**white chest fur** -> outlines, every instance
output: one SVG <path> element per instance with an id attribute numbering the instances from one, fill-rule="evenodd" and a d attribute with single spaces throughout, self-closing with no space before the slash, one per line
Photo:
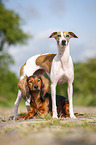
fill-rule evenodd
<path id="1" fill-rule="evenodd" d="M 63 48 L 58 48 L 58 55 L 56 55 L 54 59 L 53 59 L 51 71 L 50 76 L 50 78 L 53 83 L 57 83 L 62 84 L 66 82 L 67 80 L 67 82 L 70 81 L 72 82 L 74 79 L 74 73 L 72 60 L 70 55 L 69 54 L 69 44 L 66 48 L 62 49 Z"/>

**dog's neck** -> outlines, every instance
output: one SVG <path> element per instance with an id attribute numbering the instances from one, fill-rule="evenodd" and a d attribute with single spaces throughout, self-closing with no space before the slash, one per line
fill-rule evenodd
<path id="1" fill-rule="evenodd" d="M 57 59 L 61 61 L 62 65 L 66 66 L 67 64 L 68 66 L 70 54 L 69 51 L 69 43 L 63 48 L 58 45 L 57 44 L 58 50 Z"/>
<path id="2" fill-rule="evenodd" d="M 32 90 L 31 95 L 31 104 L 30 105 L 35 108 L 39 108 L 41 103 L 40 92 L 41 91 L 35 91 L 33 92 Z M 38 102 L 39 102 L 39 103 L 38 104 Z"/>
<path id="3" fill-rule="evenodd" d="M 32 102 L 35 103 L 42 101 L 41 100 L 40 95 L 40 91 L 32 91 L 31 94 L 32 98 Z"/>

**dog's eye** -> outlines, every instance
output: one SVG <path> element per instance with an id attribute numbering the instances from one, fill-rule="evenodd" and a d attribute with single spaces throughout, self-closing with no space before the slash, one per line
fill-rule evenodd
<path id="1" fill-rule="evenodd" d="M 57 37 L 61 37 L 60 33 L 59 35 L 58 33 Z"/>
<path id="2" fill-rule="evenodd" d="M 66 35 L 66 37 L 69 37 L 69 35 Z"/>
<path id="3" fill-rule="evenodd" d="M 40 82 L 40 79 L 37 81 Z"/>
<path id="4" fill-rule="evenodd" d="M 29 83 L 32 83 L 32 81 L 29 81 Z"/>

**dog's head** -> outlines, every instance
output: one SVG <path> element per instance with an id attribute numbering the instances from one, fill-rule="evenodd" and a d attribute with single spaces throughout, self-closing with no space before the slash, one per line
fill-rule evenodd
<path id="1" fill-rule="evenodd" d="M 23 95 L 23 97 L 29 96 L 27 95 L 31 93 L 29 92 L 33 92 L 33 93 L 37 91 L 40 91 L 41 98 L 44 99 L 45 94 L 49 91 L 50 83 L 49 85 L 49 80 L 42 75 L 38 76 L 39 75 L 33 75 L 29 77 L 26 77 L 20 81 L 19 80 L 18 87 L 21 91 Z"/>
<path id="2" fill-rule="evenodd" d="M 33 75 L 27 78 L 27 84 L 31 92 L 38 91 L 42 90 L 41 89 L 42 84 L 41 79 L 41 77 L 36 75 Z"/>
<path id="3" fill-rule="evenodd" d="M 54 32 L 48 37 L 51 38 L 55 38 L 57 42 L 58 45 L 63 48 L 64 46 L 68 45 L 70 38 L 79 38 L 72 32 Z"/>

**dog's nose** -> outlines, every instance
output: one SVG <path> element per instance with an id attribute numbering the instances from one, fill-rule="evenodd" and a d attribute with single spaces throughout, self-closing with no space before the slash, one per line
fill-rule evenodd
<path id="1" fill-rule="evenodd" d="M 62 45 L 65 45 L 66 44 L 66 40 L 62 40 Z"/>
<path id="2" fill-rule="evenodd" d="M 38 89 L 38 85 L 35 85 L 34 88 L 37 89 Z"/>

